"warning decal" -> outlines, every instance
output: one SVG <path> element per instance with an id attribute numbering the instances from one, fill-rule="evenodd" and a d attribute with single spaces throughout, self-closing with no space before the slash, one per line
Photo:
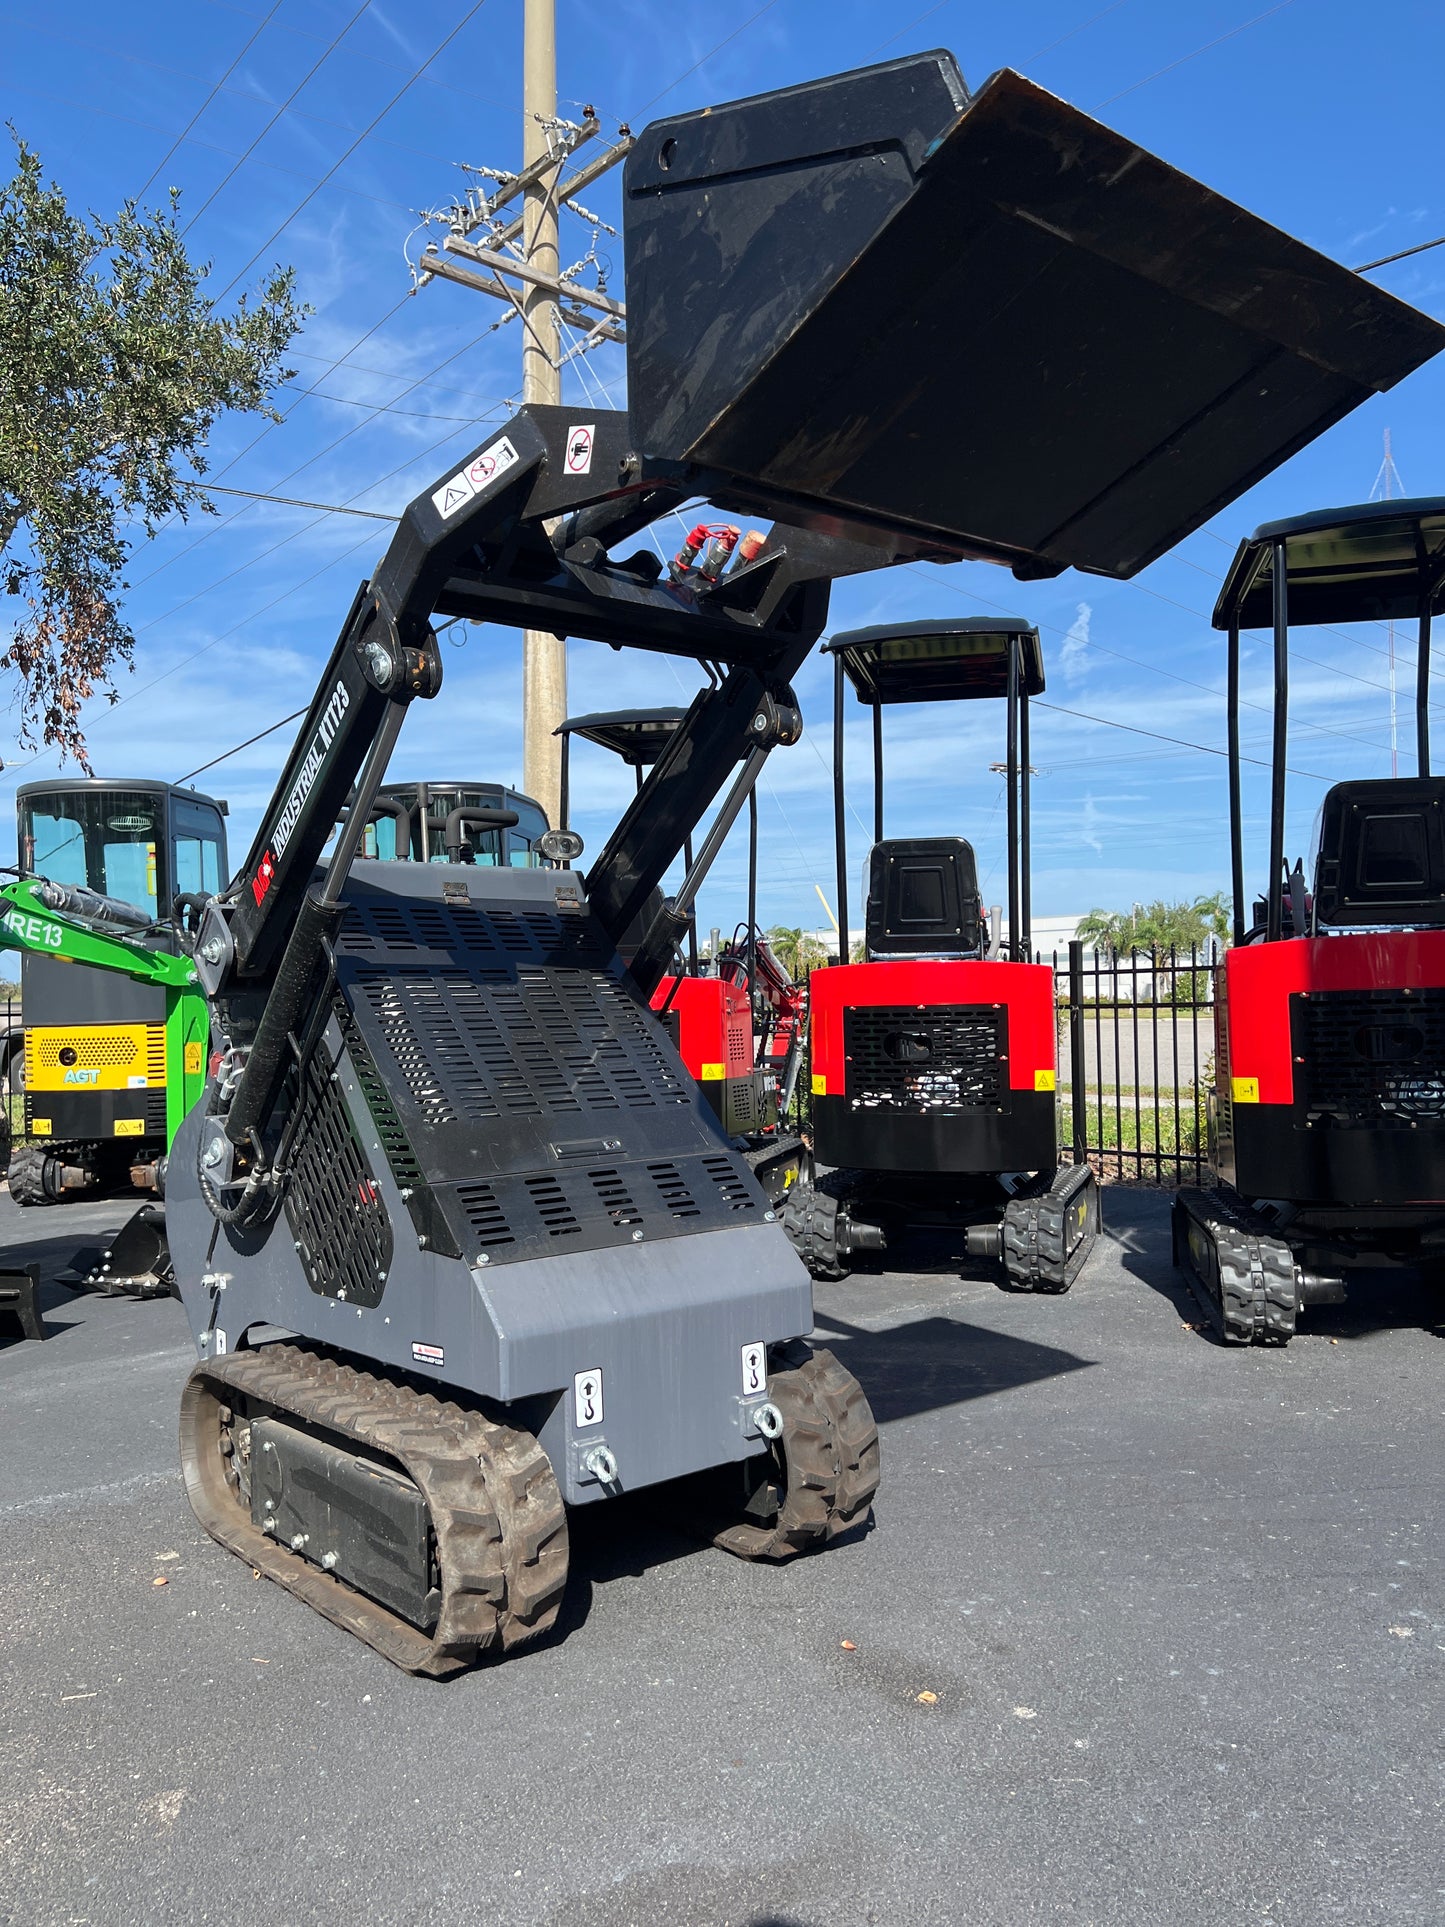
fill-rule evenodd
<path id="1" fill-rule="evenodd" d="M 425 1365 L 438 1366 L 444 1365 L 444 1348 L 437 1345 L 413 1341 L 411 1349 L 414 1362 Z"/>
<path id="2" fill-rule="evenodd" d="M 443 519 L 448 519 L 519 460 L 517 452 L 507 437 L 502 437 L 470 462 L 464 470 L 459 471 L 433 493 L 431 498 L 434 506 Z"/>
<path id="3" fill-rule="evenodd" d="M 569 428 L 565 464 L 567 473 L 574 475 L 585 475 L 590 473 L 594 443 L 595 424 L 574 425 Z"/>

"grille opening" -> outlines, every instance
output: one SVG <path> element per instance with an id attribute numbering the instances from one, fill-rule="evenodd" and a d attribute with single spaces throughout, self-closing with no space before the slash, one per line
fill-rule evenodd
<path id="1" fill-rule="evenodd" d="M 703 1157 L 702 1165 L 723 1199 L 732 1211 L 751 1211 L 756 1209 L 756 1201 L 750 1192 L 746 1181 L 731 1159 L 724 1155 Z"/>
<path id="2" fill-rule="evenodd" d="M 481 1181 L 458 1186 L 456 1193 L 476 1244 L 483 1249 L 515 1243 L 515 1236 L 491 1185 Z"/>
<path id="3" fill-rule="evenodd" d="M 850 1110 L 881 1109 L 924 1116 L 999 1107 L 1002 1096 L 1002 1067 L 1006 1063 L 1007 1013 L 995 1006 L 915 1007 L 857 1006 L 844 1010 L 844 1045 L 847 1062 L 847 1099 Z"/>
<path id="4" fill-rule="evenodd" d="M 620 1227 L 630 1227 L 642 1224 L 642 1214 L 615 1168 L 589 1171 L 588 1177 L 597 1196 L 613 1225 Z"/>
<path id="5" fill-rule="evenodd" d="M 579 1234 L 581 1226 L 561 1186 L 556 1179 L 548 1176 L 528 1176 L 524 1182 L 546 1230 L 553 1238 Z"/>
<path id="6" fill-rule="evenodd" d="M 700 1209 L 682 1175 L 672 1162 L 650 1162 L 645 1168 L 652 1179 L 664 1209 L 674 1218 L 686 1218 L 700 1215 Z"/>
<path id="7" fill-rule="evenodd" d="M 389 1217 L 357 1139 L 340 1087 L 332 1081 L 333 1061 L 323 1047 L 318 1047 L 304 1067 L 299 1103 L 302 1114 L 296 1133 L 285 1210 L 311 1290 L 321 1295 L 340 1297 L 361 1305 L 375 1305 L 381 1298 L 394 1247 Z"/>
<path id="8" fill-rule="evenodd" d="M 1413 1127 L 1420 1124 L 1445 1122 L 1445 989 L 1409 990 L 1371 992 L 1318 992 L 1291 997 L 1295 1054 L 1301 1065 L 1308 1122 L 1312 1125 Z"/>

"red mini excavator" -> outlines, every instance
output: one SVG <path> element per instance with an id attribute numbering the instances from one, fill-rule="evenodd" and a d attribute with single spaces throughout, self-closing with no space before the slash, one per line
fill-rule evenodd
<path id="1" fill-rule="evenodd" d="M 756 929 L 756 798 L 749 793 L 749 920 L 703 974 L 698 954 L 695 919 L 688 919 L 686 968 L 662 977 L 650 997 L 651 1006 L 661 1017 L 688 1070 L 727 1135 L 746 1158 L 770 1202 L 778 1205 L 810 1165 L 806 1147 L 796 1134 L 780 1128 L 780 1117 L 791 1097 L 799 1058 L 796 990 Z M 688 714 L 681 708 L 596 713 L 565 720 L 557 732 L 562 738 L 561 814 L 563 830 L 570 834 L 571 746 L 575 737 L 611 751 L 635 771 L 639 791 L 645 770 L 654 765 Z M 780 1061 L 768 1046 L 789 1031 L 796 1040 Z M 684 840 L 683 865 L 693 868 L 691 837 Z M 765 1023 L 760 1047 L 755 1021 L 760 1015 Z"/>
<path id="2" fill-rule="evenodd" d="M 1268 523 L 1240 545 L 1212 618 L 1228 635 L 1228 735 L 1235 943 L 1216 973 L 1215 1087 L 1211 1096 L 1211 1159 L 1218 1189 L 1181 1191 L 1174 1212 L 1175 1255 L 1196 1283 L 1220 1336 L 1231 1343 L 1287 1343 L 1305 1306 L 1344 1299 L 1346 1280 L 1368 1267 L 1435 1261 L 1445 1255 L 1445 778 L 1430 776 L 1428 709 L 1431 619 L 1445 598 L 1445 498 L 1378 502 Z M 1289 625 L 1417 620 L 1417 776 L 1335 783 L 1321 805 L 1312 875 L 1284 857 Z M 1274 709 L 1268 888 L 1245 929 L 1239 724 L 1239 632 L 1269 625 L 1274 631 Z"/>
<path id="3" fill-rule="evenodd" d="M 1038 631 L 1022 621 L 989 619 L 873 627 L 835 636 L 834 779 L 841 964 L 810 976 L 814 1155 L 837 1172 L 824 1184 L 803 1186 L 790 1197 L 786 1225 L 815 1277 L 841 1277 L 852 1256 L 924 1217 L 988 1219 L 968 1225 L 969 1254 L 1002 1259 L 1007 1283 L 1019 1290 L 1067 1291 L 1085 1262 L 1099 1226 L 1098 1191 L 1088 1165 L 1057 1165 L 1056 1048 L 1052 971 L 1030 962 L 1028 699 L 1045 687 Z M 884 840 L 882 707 L 889 704 L 1005 699 L 1009 923 L 1007 946 L 993 946 L 981 903 L 973 848 L 960 836 Z M 868 863 L 864 962 L 849 963 L 848 886 L 843 776 L 844 684 L 873 712 L 874 840 Z"/>

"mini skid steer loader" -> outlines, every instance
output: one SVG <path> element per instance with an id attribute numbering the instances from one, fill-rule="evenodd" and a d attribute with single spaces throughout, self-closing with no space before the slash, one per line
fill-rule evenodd
<path id="1" fill-rule="evenodd" d="M 832 579 L 904 561 L 986 558 L 1045 575 L 1072 564 L 1128 575 L 1345 411 L 1434 352 L 1441 330 L 1006 71 L 970 95 L 950 56 L 935 53 L 655 123 L 639 137 L 624 174 L 630 410 L 526 406 L 414 501 L 349 615 L 242 871 L 205 909 L 194 951 L 213 1019 L 208 1089 L 178 1137 L 167 1198 L 178 1279 L 199 1354 L 182 1401 L 182 1463 L 193 1508 L 216 1539 L 405 1668 L 442 1675 L 535 1638 L 554 1624 L 567 1573 L 566 1509 L 695 1473 L 684 1502 L 721 1548 L 764 1560 L 823 1546 L 866 1520 L 879 1474 L 877 1433 L 863 1391 L 831 1355 L 810 1348 L 811 1283 L 762 1193 L 708 1111 L 648 1002 L 686 930 L 698 886 L 772 748 L 800 734 L 790 680 L 824 630 Z M 435 615 L 465 616 L 719 665 L 587 873 L 355 860 L 403 718 L 441 685 Z M 713 582 L 673 583 L 629 537 L 692 499 L 774 525 L 757 553 Z M 616 946 L 725 785 L 677 896 L 654 911 L 626 969 Z M 357 798 L 324 870 L 317 862 L 353 783 Z M 1295 278 L 1311 292 L 1306 314 L 1278 293 Z"/>

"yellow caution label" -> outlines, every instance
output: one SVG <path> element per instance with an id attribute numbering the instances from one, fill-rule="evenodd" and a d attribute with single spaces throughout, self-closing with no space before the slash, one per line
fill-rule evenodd
<path id="1" fill-rule="evenodd" d="M 1260 1102 L 1258 1078 L 1234 1076 L 1231 1081 L 1233 1101 L 1240 1104 Z"/>
<path id="2" fill-rule="evenodd" d="M 819 1096 L 827 1094 L 826 1075 L 814 1073 L 811 1079 L 812 1095 Z"/>
<path id="3" fill-rule="evenodd" d="M 204 1061 L 204 1047 L 201 1041 L 192 1041 L 184 1045 L 184 1070 L 186 1075 L 197 1075 L 202 1072 Z"/>
<path id="4" fill-rule="evenodd" d="M 47 1137 L 53 1135 L 53 1124 L 51 1119 L 35 1117 L 32 1122 L 32 1133 L 38 1137 Z"/>
<path id="5" fill-rule="evenodd" d="M 700 1078 L 704 1081 L 722 1081 L 725 1077 L 725 1066 L 721 1063 L 704 1063 L 700 1069 Z"/>
<path id="6" fill-rule="evenodd" d="M 140 1023 L 102 1026 L 36 1026 L 26 1029 L 24 1050 L 27 1088 L 37 1091 L 70 1092 L 89 1090 L 121 1091 L 165 1086 L 165 1026 Z"/>
<path id="7" fill-rule="evenodd" d="M 1035 1071 L 1034 1082 L 1034 1088 L 1036 1092 L 1054 1092 L 1056 1088 L 1056 1072 L 1052 1069 L 1040 1069 Z"/>
<path id="8" fill-rule="evenodd" d="M 145 1125 L 142 1119 L 117 1119 L 114 1125 L 114 1136 L 144 1136 Z"/>

